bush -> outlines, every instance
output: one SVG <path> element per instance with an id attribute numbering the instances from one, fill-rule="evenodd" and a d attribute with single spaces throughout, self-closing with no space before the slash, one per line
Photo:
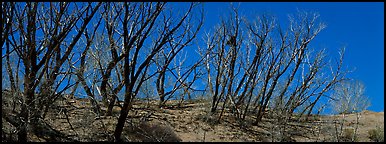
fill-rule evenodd
<path id="1" fill-rule="evenodd" d="M 136 134 L 140 141 L 145 142 L 181 142 L 182 140 L 175 134 L 173 129 L 169 126 L 159 123 L 141 122 L 135 129 Z"/>
<path id="2" fill-rule="evenodd" d="M 218 117 L 214 115 L 212 115 L 209 113 L 205 114 L 200 114 L 195 117 L 195 120 L 201 121 L 206 123 L 210 125 L 211 126 L 213 126 L 219 124 Z"/>
<path id="3" fill-rule="evenodd" d="M 354 129 L 352 128 L 346 128 L 343 130 L 343 134 L 340 138 L 340 141 L 345 142 L 354 142 L 358 141 L 358 139 L 355 135 Z"/>
<path id="4" fill-rule="evenodd" d="M 378 142 L 384 142 L 384 130 L 378 127 L 376 129 L 372 129 L 368 131 L 369 137 L 371 141 Z"/>

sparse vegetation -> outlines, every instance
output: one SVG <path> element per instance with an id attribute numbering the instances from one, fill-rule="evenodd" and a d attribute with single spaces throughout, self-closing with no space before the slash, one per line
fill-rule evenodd
<path id="1" fill-rule="evenodd" d="M 352 83 L 346 80 L 348 71 L 342 68 L 345 49 L 339 51 L 339 57 L 332 62 L 326 50 L 313 50 L 309 45 L 326 26 L 319 18 L 317 13 L 300 12 L 289 16 L 289 25 L 280 27 L 275 17 L 267 14 L 258 15 L 255 19 L 246 19 L 237 7 L 232 5 L 229 17 L 223 17 L 217 26 L 199 36 L 204 22 L 203 4 L 192 2 L 176 11 L 172 4 L 161 2 L 129 2 L 113 3 L 91 2 L 87 3 L 59 2 L 44 3 L 36 2 L 2 2 L 2 37 L 1 42 L 3 55 L 2 100 L 2 142 L 87 142 L 100 141 L 131 142 L 232 141 L 269 141 L 274 142 L 311 141 L 362 141 L 359 133 L 364 123 L 360 122 L 361 112 L 369 106 L 368 99 L 363 95 L 364 85 L 358 82 Z M 326 95 L 342 118 L 325 116 L 335 123 L 327 123 L 320 114 L 325 105 L 319 106 Z M 377 128 L 368 132 L 371 141 L 383 141 L 383 130 Z"/>
<path id="2" fill-rule="evenodd" d="M 341 137 L 340 135 L 339 141 L 342 142 L 356 142 L 358 141 L 355 131 L 354 133 L 354 128 L 345 128 L 344 130 L 343 128 L 343 133 Z"/>
<path id="3" fill-rule="evenodd" d="M 366 110 L 370 105 L 369 98 L 364 95 L 365 88 L 363 84 L 359 81 L 345 80 L 335 87 L 335 91 L 333 95 L 332 104 L 334 111 L 342 116 L 342 118 L 338 120 L 339 124 L 335 123 L 335 127 L 336 141 L 341 142 L 339 141 L 350 142 L 354 142 L 358 140 L 357 135 L 358 128 L 360 123 L 359 122 L 361 116 L 359 112 Z M 346 120 L 346 116 L 349 114 L 354 114 L 356 119 L 353 127 L 348 128 L 345 126 Z"/>
<path id="4" fill-rule="evenodd" d="M 175 133 L 172 127 L 159 123 L 153 123 L 144 121 L 133 127 L 132 130 L 127 133 L 127 134 L 132 135 L 131 137 L 141 142 L 180 142 L 181 140 Z"/>
<path id="5" fill-rule="evenodd" d="M 380 127 L 375 128 L 377 129 L 372 129 L 368 131 L 368 135 L 371 141 L 376 142 L 384 142 L 384 129 Z"/>

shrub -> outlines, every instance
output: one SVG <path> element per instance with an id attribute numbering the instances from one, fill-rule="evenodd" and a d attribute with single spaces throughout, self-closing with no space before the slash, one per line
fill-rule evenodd
<path id="1" fill-rule="evenodd" d="M 378 142 L 384 142 L 384 130 L 378 127 L 376 129 L 372 129 L 368 131 L 369 137 L 371 141 Z"/>
<path id="2" fill-rule="evenodd" d="M 340 136 L 340 141 L 345 142 L 354 142 L 358 141 L 357 137 L 355 135 L 354 129 L 352 128 L 345 128 L 343 131 L 343 133 L 341 137 Z"/>
<path id="3" fill-rule="evenodd" d="M 205 114 L 200 114 L 195 117 L 195 120 L 202 121 L 210 125 L 211 126 L 213 126 L 219 124 L 218 117 L 214 115 L 212 115 L 209 113 Z"/>
<path id="4" fill-rule="evenodd" d="M 135 130 L 136 134 L 137 134 L 141 141 L 146 142 L 181 142 L 182 140 L 175 134 L 173 129 L 169 126 L 159 123 L 153 123 L 145 122 L 141 122 Z"/>

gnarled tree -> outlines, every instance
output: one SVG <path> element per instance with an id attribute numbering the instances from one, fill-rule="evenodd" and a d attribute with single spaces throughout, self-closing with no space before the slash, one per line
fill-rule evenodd
<path id="1" fill-rule="evenodd" d="M 206 57 L 206 68 L 208 72 L 208 80 L 209 90 L 213 98 L 211 112 L 215 112 L 220 101 L 223 100 L 222 110 L 219 120 L 225 108 L 229 107 L 237 118 L 244 119 L 248 114 L 255 113 L 255 124 L 261 121 L 269 104 L 273 97 L 279 98 L 278 105 L 283 105 L 282 111 L 290 117 L 296 109 L 312 99 L 311 105 L 306 106 L 301 115 L 306 111 L 308 116 L 312 112 L 315 105 L 334 85 L 344 79 L 345 73 L 342 69 L 343 55 L 344 51 L 340 51 L 341 56 L 336 65 L 327 65 L 324 49 L 314 53 L 308 44 L 326 27 L 323 23 L 319 23 L 318 14 L 300 13 L 296 16 L 290 18 L 290 24 L 287 29 L 282 29 L 275 21 L 274 17 L 267 15 L 260 16 L 253 22 L 247 20 L 241 21 L 237 9 L 233 9 L 233 16 L 227 20 L 230 22 L 222 22 L 215 30 L 213 35 L 209 36 L 206 42 L 207 47 L 206 54 L 201 56 Z M 330 68 L 334 67 L 331 75 L 326 75 Z M 245 55 L 239 55 L 239 53 L 244 51 Z"/>
<path id="2" fill-rule="evenodd" d="M 4 36 L 4 41 L 8 43 L 9 53 L 15 52 L 22 62 L 22 66 L 20 70 L 24 75 L 22 91 L 23 92 L 21 110 L 17 117 L 16 124 L 18 131 L 18 140 L 22 142 L 27 142 L 27 137 L 28 127 L 32 127 L 33 132 L 39 136 L 44 137 L 37 131 L 48 127 L 40 122 L 44 114 L 50 107 L 53 101 L 60 97 L 62 92 L 74 85 L 69 82 L 71 70 L 65 63 L 71 61 L 72 57 L 71 53 L 87 26 L 100 6 L 100 4 L 84 3 L 80 4 L 61 2 L 63 3 L 44 3 L 28 2 L 26 3 L 9 3 L 11 10 L 7 13 L 11 19 L 7 19 L 10 24 L 8 35 Z M 53 130 L 52 136 L 59 135 L 57 131 Z M 62 82 L 67 80 L 65 84 Z"/>
<path id="3" fill-rule="evenodd" d="M 187 26 L 185 23 L 189 16 L 193 14 L 191 11 L 195 4 L 191 4 L 190 8 L 181 17 L 175 16 L 171 17 L 167 15 L 172 13 L 165 12 L 166 4 L 161 2 L 155 3 L 124 3 L 122 26 L 123 30 L 122 34 L 124 53 L 124 85 L 125 90 L 124 103 L 114 133 L 115 141 L 121 141 L 121 135 L 129 110 L 131 109 L 132 103 L 143 83 L 147 80 L 149 76 L 153 76 L 153 74 L 148 74 L 148 68 L 152 65 L 152 61 L 156 54 L 160 53 L 164 49 L 166 48 L 167 44 L 174 43 L 175 36 L 180 35 L 179 30 Z"/>

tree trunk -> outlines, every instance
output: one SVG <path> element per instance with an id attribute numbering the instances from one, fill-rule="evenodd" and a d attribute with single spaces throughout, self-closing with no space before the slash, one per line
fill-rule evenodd
<path id="1" fill-rule="evenodd" d="M 117 125 L 114 132 L 115 141 L 117 142 L 121 142 L 122 141 L 121 136 L 125 122 L 127 116 L 129 111 L 131 108 L 131 103 L 132 95 L 131 93 L 127 93 L 125 97 L 125 99 L 124 104 L 119 117 Z"/>
<path id="2" fill-rule="evenodd" d="M 18 140 L 21 142 L 27 142 L 27 129 L 29 118 L 30 112 L 35 105 L 34 104 L 34 93 L 33 86 L 30 81 L 32 80 L 28 78 L 27 78 L 29 74 L 26 74 L 25 79 L 25 89 L 24 94 L 25 98 L 25 102 L 23 103 L 20 115 L 21 119 L 21 124 L 18 131 Z"/>
<path id="3" fill-rule="evenodd" d="M 28 112 L 27 108 L 25 104 L 24 103 L 21 109 L 21 113 L 20 113 L 22 120 L 20 126 L 18 128 L 18 141 L 22 143 L 27 142 L 27 125 L 26 121 L 28 121 Z"/>
<path id="4" fill-rule="evenodd" d="M 159 107 L 162 107 L 164 105 L 165 101 L 165 95 L 166 97 L 164 89 L 165 73 L 166 67 L 162 67 L 164 68 L 159 72 L 159 76 L 157 77 L 156 86 L 158 94 L 160 99 L 159 103 Z"/>
<path id="5" fill-rule="evenodd" d="M 112 114 L 112 110 L 114 106 L 116 99 L 116 95 L 114 95 L 113 98 L 112 98 L 110 103 L 109 104 L 107 111 L 105 115 L 107 116 L 111 116 Z"/>

